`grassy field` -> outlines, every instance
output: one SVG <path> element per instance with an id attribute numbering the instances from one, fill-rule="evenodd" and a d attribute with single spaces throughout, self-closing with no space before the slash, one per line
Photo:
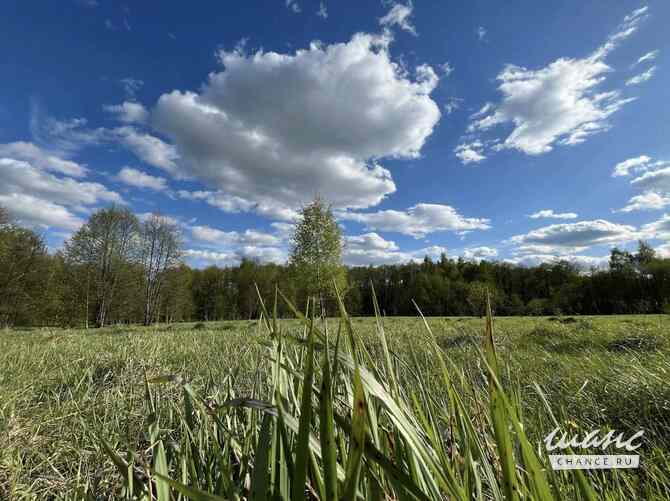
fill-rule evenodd
<path id="1" fill-rule="evenodd" d="M 148 456 L 157 436 L 163 436 L 166 448 L 177 450 L 183 428 L 183 390 L 179 384 L 152 385 L 149 399 L 144 380 L 167 374 L 181 376 L 208 406 L 239 397 L 273 398 L 267 386 L 267 372 L 272 370 L 272 361 L 267 361 L 269 333 L 258 320 L 156 326 L 151 328 L 121 326 L 89 331 L 49 329 L 0 331 L 0 499 L 76 497 L 87 493 L 101 499 L 120 495 L 123 479 L 103 448 L 102 437 L 120 451 L 134 450 L 140 457 Z M 498 318 L 494 321 L 496 347 L 503 385 L 513 395 L 530 442 L 539 450 L 542 438 L 555 427 L 534 382 L 541 388 L 553 413 L 564 429 L 583 433 L 595 428 L 614 429 L 629 435 L 644 429 L 640 471 L 602 472 L 590 478 L 602 497 L 628 499 L 639 494 L 648 499 L 668 496 L 670 441 L 670 316 L 620 316 L 616 317 Z M 383 323 L 397 383 L 408 401 L 421 383 L 419 401 L 429 402 L 432 415 L 453 403 L 437 363 L 436 348 L 453 361 L 454 384 L 475 425 L 488 400 L 485 368 L 480 356 L 485 320 L 477 318 L 427 318 L 437 345 L 426 342 L 426 330 L 420 318 L 386 318 Z M 353 318 L 351 324 L 371 357 L 382 368 L 385 351 L 373 318 Z M 306 331 L 298 320 L 281 320 L 281 331 L 302 339 Z M 452 426 L 448 419 L 434 419 L 441 432 Z M 482 499 L 497 497 L 484 483 Z M 390 374 L 381 369 L 374 372 L 384 383 Z M 303 360 L 305 349 L 298 345 L 295 360 Z M 328 320 L 332 338 L 338 321 Z M 169 466 L 170 475 L 179 476 L 176 466 Z M 245 443 L 241 438 L 241 456 L 245 457 Z M 242 437 L 246 430 L 237 428 L 234 433 Z M 482 428 L 482 438 L 493 435 Z"/>

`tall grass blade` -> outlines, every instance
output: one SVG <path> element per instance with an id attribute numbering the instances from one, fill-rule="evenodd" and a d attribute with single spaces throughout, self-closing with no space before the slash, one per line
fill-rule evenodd
<path id="1" fill-rule="evenodd" d="M 293 475 L 293 482 L 292 497 L 293 501 L 303 501 L 305 494 L 305 488 L 309 455 L 309 443 L 312 414 L 312 397 L 314 373 L 313 361 L 314 357 L 314 312 L 315 308 L 312 309 L 311 323 L 308 336 L 308 347 L 304 372 L 303 387 L 298 435 L 296 443 L 295 458 L 295 469 Z"/>
<path id="2" fill-rule="evenodd" d="M 337 452 L 335 438 L 333 401 L 333 385 L 334 375 L 331 374 L 328 347 L 328 339 L 326 339 L 323 352 L 322 379 L 319 398 L 319 411 L 320 439 L 322 459 L 323 463 L 325 499 L 327 501 L 338 501 L 337 463 Z M 339 332 L 338 337 L 337 343 L 339 343 Z"/>
<path id="3" fill-rule="evenodd" d="M 518 490 L 516 474 L 516 465 L 512 441 L 509 430 L 508 417 L 498 389 L 491 379 L 489 374 L 489 385 L 490 410 L 503 476 L 503 489 L 506 499 L 513 501 L 518 500 Z M 498 366 L 493 337 L 493 323 L 490 300 L 487 294 L 486 311 L 486 322 L 484 342 L 486 359 L 490 367 L 498 374 Z"/>
<path id="4" fill-rule="evenodd" d="M 360 477 L 363 455 L 367 424 L 365 393 L 362 385 L 360 373 L 357 366 L 354 375 L 354 396 L 352 412 L 352 432 L 350 438 L 350 443 L 343 497 L 344 501 L 352 501 L 355 499 Z"/>
<path id="5" fill-rule="evenodd" d="M 267 445 L 271 443 L 273 431 L 273 417 L 269 414 L 265 414 L 263 417 L 255 453 L 255 460 L 252 483 L 252 501 L 266 501 L 270 483 L 269 461 L 271 448 Z"/>

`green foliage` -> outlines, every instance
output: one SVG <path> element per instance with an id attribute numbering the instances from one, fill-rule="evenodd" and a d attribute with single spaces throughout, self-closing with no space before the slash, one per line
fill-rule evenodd
<path id="1" fill-rule="evenodd" d="M 72 237 L 65 245 L 64 255 L 67 263 L 78 270 L 77 283 L 85 289 L 86 321 L 92 315 L 97 326 L 102 327 L 109 323 L 112 306 L 118 299 L 117 295 L 124 283 L 131 282 L 136 275 L 131 268 L 138 262 L 140 249 L 138 245 L 139 223 L 135 215 L 125 208 L 112 207 L 97 211 L 89 219 Z"/>
<path id="2" fill-rule="evenodd" d="M 5 224 L 1 223 L 2 214 L 0 212 L 0 327 L 16 325 L 31 325 L 35 319 L 51 313 L 57 308 L 58 297 L 54 297 L 55 287 L 48 254 L 42 238 L 33 231 L 9 224 L 9 220 L 5 218 Z"/>
<path id="3" fill-rule="evenodd" d="M 157 215 L 140 224 L 131 213 L 114 207 L 100 210 L 66 243 L 64 250 L 50 256 L 38 234 L 15 226 L 0 209 L 0 325 L 31 326 L 81 326 L 138 323 L 254 319 L 259 313 L 254 283 L 265 297 L 272 294 L 277 283 L 285 284 L 282 292 L 302 309 L 309 294 L 322 299 L 327 315 L 337 312 L 333 283 L 343 292 L 343 303 L 352 315 L 375 315 L 372 290 L 377 291 L 378 309 L 383 316 L 412 316 L 415 300 L 428 316 L 482 315 L 487 292 L 496 315 L 559 315 L 663 313 L 670 302 L 670 259 L 658 257 L 646 242 L 640 242 L 636 253 L 613 249 L 610 269 L 584 273 L 565 261 L 526 268 L 498 262 L 455 260 L 442 256 L 436 262 L 430 259 L 398 265 L 345 268 L 340 263 L 342 251 L 340 230 L 327 207 L 319 198 L 305 208 L 306 216 L 296 230 L 292 257 L 288 265 L 263 264 L 245 258 L 237 267 L 193 269 L 178 261 L 180 242 L 178 229 Z M 277 314 L 283 318 L 291 314 L 285 304 L 278 304 Z"/>
<path id="4" fill-rule="evenodd" d="M 291 251 L 289 262 L 294 281 L 298 288 L 297 297 L 316 297 L 324 308 L 326 300 L 334 298 L 333 282 L 340 291 L 346 289 L 346 270 L 342 265 L 342 234 L 330 208 L 318 195 L 311 203 L 303 207 L 291 238 Z"/>

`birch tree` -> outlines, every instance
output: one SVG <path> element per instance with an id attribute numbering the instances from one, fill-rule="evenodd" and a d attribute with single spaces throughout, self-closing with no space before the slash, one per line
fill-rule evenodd
<path id="1" fill-rule="evenodd" d="M 65 245 L 64 255 L 70 264 L 79 265 L 86 274 L 82 281 L 86 288 L 86 302 L 93 301 L 96 327 L 102 327 L 106 325 L 109 313 L 115 297 L 119 290 L 120 280 L 125 269 L 130 265 L 137 262 L 139 234 L 139 224 L 136 216 L 126 209 L 112 207 L 96 211 L 88 220 L 72 237 Z"/>
<path id="2" fill-rule="evenodd" d="M 179 264 L 181 256 L 181 249 L 182 241 L 179 227 L 169 219 L 153 213 L 141 224 L 140 237 L 141 261 L 144 271 L 144 325 L 149 325 L 157 320 L 161 295 L 166 276 L 166 272 Z"/>
<path id="3" fill-rule="evenodd" d="M 291 240 L 291 253 L 289 262 L 295 272 L 297 282 L 306 296 L 313 296 L 319 299 L 322 308 L 326 307 L 323 301 L 334 294 L 333 281 L 337 284 L 338 290 L 343 291 L 346 286 L 346 270 L 342 265 L 342 234 L 330 208 L 318 195 L 311 203 L 301 209 L 299 221 L 296 225 Z"/>

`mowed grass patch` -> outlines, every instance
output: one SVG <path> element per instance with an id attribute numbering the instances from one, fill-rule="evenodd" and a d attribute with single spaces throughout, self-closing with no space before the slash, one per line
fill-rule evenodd
<path id="1" fill-rule="evenodd" d="M 147 328 L 122 326 L 90 331 L 52 329 L 0 332 L 0 483 L 0 498 L 44 498 L 54 493 L 94 492 L 102 498 L 115 496 L 122 484 L 119 475 L 100 446 L 99 436 L 142 454 L 150 444 L 147 432 L 150 411 L 145 396 L 145 379 L 165 374 L 180 374 L 202 397 L 216 401 L 225 388 L 233 387 L 238 396 L 257 392 L 267 336 L 257 321 L 163 325 Z M 496 349 L 503 368 L 503 383 L 519 389 L 525 427 L 531 440 L 538 441 L 554 428 L 532 383 L 540 384 L 556 414 L 577 431 L 607 426 L 630 435 L 639 429 L 645 429 L 643 459 L 670 454 L 670 396 L 666 379 L 670 372 L 670 321 L 666 316 L 624 317 L 575 317 L 575 321 L 557 321 L 547 317 L 494 319 Z M 427 345 L 421 318 L 385 318 L 384 323 L 388 346 L 398 368 L 399 386 L 412 388 L 418 378 L 425 383 L 424 391 L 437 401 L 448 401 L 432 346 Z M 426 319 L 440 348 L 464 374 L 463 401 L 475 411 L 484 403 L 486 382 L 478 352 L 484 330 L 484 318 L 467 317 L 455 319 L 434 317 Z M 175 435 L 179 417 L 174 402 L 181 402 L 182 394 L 177 386 L 163 385 L 153 390 L 161 425 Z M 373 318 L 356 318 L 352 323 L 374 359 L 382 361 L 383 351 Z M 282 320 L 282 328 L 301 337 L 305 329 L 297 320 Z M 329 318 L 328 323 L 335 331 L 338 321 Z"/>

